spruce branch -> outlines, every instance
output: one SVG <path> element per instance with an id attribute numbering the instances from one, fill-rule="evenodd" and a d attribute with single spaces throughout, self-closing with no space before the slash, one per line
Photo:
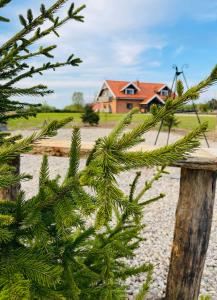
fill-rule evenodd
<path id="1" fill-rule="evenodd" d="M 8 187 L 18 183 L 22 181 L 27 181 L 33 178 L 31 176 L 27 174 L 16 175 L 12 174 L 1 174 L 0 177 L 0 188 L 8 188 Z"/>
<path id="2" fill-rule="evenodd" d="M 0 0 L 0 8 L 2 8 L 11 2 L 11 0 Z"/>
<path id="3" fill-rule="evenodd" d="M 11 0 L 0 0 L 0 8 L 2 8 L 11 2 Z M 0 17 L 0 22 L 9 22 L 10 20 L 8 18 L 1 16 Z"/>
<path id="4" fill-rule="evenodd" d="M 19 73 L 29 67 L 28 66 L 26 63 L 22 63 L 15 67 L 13 66 L 9 66 L 5 68 L 2 68 L 0 71 L 0 76 L 1 80 L 11 79 L 12 77 L 17 75 Z"/>
<path id="5" fill-rule="evenodd" d="M 71 142 L 70 155 L 70 159 L 69 168 L 67 174 L 66 179 L 71 177 L 75 177 L 78 171 L 79 165 L 80 153 L 81 139 L 80 135 L 80 131 L 78 127 L 74 127 Z"/>
<path id="6" fill-rule="evenodd" d="M 159 168 L 158 168 L 156 172 L 151 179 L 151 180 L 146 181 L 144 186 L 140 192 L 138 194 L 135 199 L 135 203 L 136 202 L 138 203 L 141 198 L 143 197 L 146 192 L 152 188 L 154 182 L 159 180 L 162 176 L 162 174 L 166 173 L 165 171 L 165 167 L 161 167 Z"/>
<path id="7" fill-rule="evenodd" d="M 0 53 L 1 53 L 5 50 L 7 50 L 17 41 L 24 37 L 32 31 L 38 26 L 43 24 L 47 18 L 48 20 L 50 16 L 51 18 L 53 14 L 65 4 L 68 0 L 57 0 L 51 7 L 44 11 L 29 24 L 26 24 L 26 26 L 10 39 L 4 44 L 0 47 Z"/>
<path id="8" fill-rule="evenodd" d="M 49 171 L 48 160 L 48 156 L 46 155 L 44 155 L 43 158 L 40 171 L 39 182 L 39 189 L 43 187 L 49 179 Z"/>
<path id="9" fill-rule="evenodd" d="M 74 66 L 78 66 L 82 61 L 78 58 L 74 58 L 69 61 L 67 60 L 66 62 L 58 63 L 49 63 L 49 62 L 38 68 L 30 67 L 32 68 L 28 71 L 18 76 L 11 80 L 7 83 L 3 85 L 3 87 L 7 87 L 12 85 L 17 82 L 18 82 L 23 79 L 28 77 L 32 77 L 35 74 L 42 74 L 43 71 L 46 71 L 51 69 L 54 70 L 57 68 L 69 65 Z"/>
<path id="10" fill-rule="evenodd" d="M 29 53 L 25 55 L 18 55 L 16 56 L 16 60 L 19 61 L 28 60 L 28 59 L 36 56 L 43 55 L 49 58 L 54 58 L 54 57 L 50 52 L 58 47 L 56 45 L 52 45 L 50 46 L 45 48 L 41 47 L 40 47 L 38 51 Z"/>
<path id="11" fill-rule="evenodd" d="M 83 17 L 77 15 L 77 13 L 84 9 L 85 7 L 84 5 L 79 8 L 75 10 L 71 16 L 68 15 L 67 17 L 61 20 L 59 20 L 58 16 L 54 21 L 52 18 L 53 25 L 42 31 L 41 31 L 40 27 L 37 28 L 34 34 L 31 38 L 28 38 L 28 40 L 24 38 L 25 34 L 21 37 L 18 37 L 13 41 L 15 46 L 11 48 L 9 52 L 6 52 L 6 54 L 4 58 L 0 61 L 0 65 L 1 67 L 5 66 L 9 63 L 10 63 L 13 58 L 17 56 L 19 52 L 24 51 L 22 50 L 29 52 L 26 47 L 28 47 L 37 41 L 45 36 L 51 34 L 49 33 L 54 32 L 56 35 L 57 33 L 56 29 L 62 26 L 68 21 L 71 19 L 74 19 L 78 21 L 83 21 Z M 18 40 L 22 41 L 22 44 L 18 46 L 16 44 Z M 29 25 L 27 25 L 26 29 L 28 28 L 27 27 L 33 24 L 33 22 Z M 37 25 L 41 25 L 40 23 Z M 1 49 L 0 47 L 0 51 L 1 53 Z M 4 48 L 2 51 L 4 52 Z M 23 22 L 26 23 L 26 21 Z M 44 19 L 43 15 L 42 16 Z M 25 60 L 25 55 L 24 58 Z"/>
<path id="12" fill-rule="evenodd" d="M 1 94 L 5 95 L 6 97 L 15 96 L 22 96 L 26 95 L 31 96 L 44 96 L 53 93 L 50 89 L 49 91 L 46 86 L 42 85 L 35 85 L 37 86 L 33 86 L 30 88 L 19 88 L 13 87 L 13 88 L 8 86 L 4 87 L 1 88 L 0 93 Z M 27 106 L 27 103 L 26 104 Z"/>
<path id="13" fill-rule="evenodd" d="M 147 294 L 149 289 L 149 287 L 152 281 L 153 267 L 150 267 L 150 268 L 147 274 L 146 281 L 143 283 L 142 287 L 139 292 L 136 296 L 135 300 L 143 300 Z"/>
<path id="14" fill-rule="evenodd" d="M 0 22 L 9 22 L 10 20 L 9 19 L 2 16 L 0 16 Z"/>
<path id="15" fill-rule="evenodd" d="M 148 200 L 143 202 L 139 203 L 140 206 L 146 206 L 158 201 L 159 200 L 165 197 L 165 194 L 164 193 L 160 193 L 159 195 Z"/>
<path id="16" fill-rule="evenodd" d="M 39 256 L 41 255 L 36 253 L 31 253 L 31 251 L 25 251 L 22 249 L 18 250 L 14 253 L 15 255 L 13 259 L 11 259 L 10 263 L 18 270 L 22 271 L 27 277 L 27 278 L 32 280 L 38 283 L 48 287 L 54 286 L 60 281 L 59 276 L 61 273 L 61 267 L 57 265 L 57 266 L 52 265 L 47 263 L 44 259 L 44 258 Z"/>
<path id="17" fill-rule="evenodd" d="M 66 119 L 59 121 L 54 121 L 49 124 L 42 129 L 42 130 L 37 133 L 34 133 L 30 136 L 16 143 L 9 146 L 5 146 L 3 145 L 0 149 L 0 163 L 4 163 L 7 161 L 9 161 L 14 158 L 20 154 L 28 152 L 32 149 L 33 145 L 39 141 L 48 137 L 52 137 L 52 136 L 56 135 L 58 129 L 62 127 L 68 123 L 72 121 L 72 118 L 66 118 Z"/>
<path id="18" fill-rule="evenodd" d="M 132 202 L 134 198 L 134 194 L 136 189 L 136 186 L 140 177 L 141 177 L 141 172 L 137 172 L 135 177 L 131 185 L 130 186 L 129 202 Z"/>
<path id="19" fill-rule="evenodd" d="M 124 168 L 128 169 L 141 167 L 144 166 L 148 167 L 157 166 L 167 166 L 172 164 L 179 160 L 183 160 L 194 150 L 198 148 L 200 144 L 198 140 L 202 133 L 206 131 L 207 127 L 207 123 L 205 123 L 200 126 L 184 137 L 173 144 L 150 151 L 146 151 L 126 152 L 123 154 L 122 158 L 125 162 L 124 164 Z"/>
<path id="20" fill-rule="evenodd" d="M 0 243 L 6 243 L 12 240 L 14 235 L 13 232 L 12 232 L 5 228 L 1 228 L 0 226 Z"/>

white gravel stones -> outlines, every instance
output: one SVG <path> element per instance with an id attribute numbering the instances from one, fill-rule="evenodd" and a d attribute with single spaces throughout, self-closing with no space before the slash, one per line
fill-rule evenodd
<path id="1" fill-rule="evenodd" d="M 163 199 L 146 207 L 143 222 L 147 225 L 143 231 L 143 235 L 147 240 L 142 242 L 140 247 L 136 252 L 135 260 L 129 262 L 133 265 L 138 265 L 139 263 L 150 262 L 154 264 L 154 279 L 150 290 L 149 299 L 155 300 L 161 298 L 164 294 L 169 262 L 173 233 L 175 217 L 175 212 L 178 198 L 179 188 L 179 174 L 180 170 L 176 168 L 170 168 L 170 174 L 165 176 L 157 182 L 151 190 L 146 194 L 145 199 L 155 196 L 160 193 L 166 193 L 166 197 Z M 217 201 L 214 210 L 212 230 L 211 236 L 205 268 L 202 280 L 201 293 L 211 295 L 213 300 L 217 300 Z M 34 180 L 22 183 L 22 188 L 25 190 L 27 197 L 31 196 L 35 194 L 38 186 L 38 176 L 41 160 L 41 156 L 24 155 L 21 160 L 21 171 L 32 174 Z M 50 168 L 52 177 L 55 177 L 58 173 L 62 176 L 65 174 L 68 163 L 68 158 L 49 157 Z M 108 134 L 111 129 L 82 129 L 82 137 L 83 141 L 93 141 L 98 137 Z M 142 276 L 129 278 L 127 282 L 131 285 L 128 291 L 129 299 L 134 299 L 134 295 L 139 289 L 146 275 L 140 275 Z M 129 183 L 131 183 L 134 177 L 134 172 L 126 172 L 117 179 L 121 186 L 126 192 L 129 191 Z M 153 174 L 153 170 L 147 169 L 143 169 L 141 179 L 138 187 L 142 188 L 142 183 L 146 180 Z M 70 139 L 70 130 L 60 130 L 59 136 L 55 139 Z M 148 134 L 147 139 L 149 141 L 154 139 L 156 132 Z M 177 136 L 173 135 L 170 140 L 175 140 Z M 162 136 L 160 144 L 164 139 Z M 81 163 L 84 164 L 84 159 Z"/>

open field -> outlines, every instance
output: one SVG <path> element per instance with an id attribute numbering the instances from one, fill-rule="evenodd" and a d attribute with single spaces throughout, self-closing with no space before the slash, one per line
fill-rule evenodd
<path id="1" fill-rule="evenodd" d="M 40 128 L 46 122 L 54 120 L 60 120 L 69 117 L 73 117 L 74 119 L 73 123 L 82 125 L 80 117 L 81 117 L 81 113 L 39 113 L 36 118 L 32 117 L 27 120 L 23 119 L 11 120 L 9 122 L 9 130 L 24 129 L 29 129 Z M 180 122 L 178 126 L 179 129 L 188 130 L 195 128 L 198 124 L 197 119 L 195 115 L 187 114 L 178 114 L 177 117 Z M 110 127 L 112 126 L 123 117 L 123 114 L 112 114 L 100 113 L 100 126 L 105 127 Z M 214 130 L 217 124 L 217 116 L 213 115 L 201 115 L 200 117 L 202 122 L 208 122 L 209 130 Z M 139 123 L 148 118 L 150 114 L 135 114 L 133 120 L 133 124 Z M 72 125 L 68 125 L 69 128 Z"/>

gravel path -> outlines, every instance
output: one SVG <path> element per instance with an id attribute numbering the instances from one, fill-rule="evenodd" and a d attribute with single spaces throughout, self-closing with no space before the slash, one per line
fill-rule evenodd
<path id="1" fill-rule="evenodd" d="M 155 196 L 160 193 L 167 193 L 164 199 L 150 205 L 146 208 L 143 221 L 147 225 L 143 231 L 143 235 L 147 240 L 142 243 L 140 247 L 136 252 L 136 259 L 130 262 L 134 265 L 145 262 L 151 262 L 155 265 L 154 274 L 154 280 L 150 292 L 149 299 L 153 300 L 162 297 L 165 289 L 166 277 L 168 271 L 168 267 L 172 241 L 175 216 L 175 211 L 177 203 L 179 191 L 179 169 L 175 168 L 170 168 L 170 174 L 166 175 L 159 181 L 155 184 L 151 191 L 147 193 L 146 198 Z M 213 223 L 210 243 L 203 276 L 201 289 L 201 293 L 211 295 L 213 300 L 217 300 L 217 202 L 216 202 L 213 219 Z M 21 185 L 28 197 L 36 194 L 38 183 L 38 176 L 41 160 L 41 156 L 24 155 L 21 161 L 21 166 L 22 172 L 26 172 L 32 174 L 34 178 L 29 182 L 25 182 Z M 64 175 L 66 171 L 68 163 L 68 158 L 49 157 L 50 168 L 52 177 L 55 177 L 57 174 Z M 94 141 L 97 137 L 107 135 L 111 129 L 103 129 L 99 128 L 95 129 L 84 128 L 81 131 L 83 141 Z M 138 277 L 129 278 L 130 288 L 128 292 L 130 299 L 134 299 L 133 295 L 136 293 L 144 280 L 143 276 Z M 129 183 L 131 183 L 134 177 L 134 172 L 126 172 L 118 179 L 122 188 L 127 192 L 129 189 Z M 141 188 L 143 182 L 153 174 L 153 170 L 147 169 L 143 169 L 140 185 Z M 71 131 L 67 130 L 60 130 L 56 139 L 70 139 Z M 157 132 L 151 132 L 145 136 L 147 143 L 152 144 Z M 162 133 L 159 140 L 159 146 L 165 143 L 166 134 Z M 179 136 L 173 133 L 170 141 L 175 141 Z M 82 160 L 80 165 L 84 165 L 84 160 Z M 29 131 L 22 134 L 29 134 Z M 213 142 L 212 146 L 216 146 Z"/>

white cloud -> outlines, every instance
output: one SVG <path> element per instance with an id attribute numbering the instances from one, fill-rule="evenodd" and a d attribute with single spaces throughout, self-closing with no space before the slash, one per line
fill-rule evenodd
<path id="1" fill-rule="evenodd" d="M 118 43 L 114 45 L 114 51 L 116 55 L 119 62 L 124 65 L 132 65 L 138 63 L 139 54 L 140 56 L 146 47 L 142 44 L 137 44 L 132 41 L 133 42 L 125 43 Z"/>
<path id="2" fill-rule="evenodd" d="M 100 82 L 101 81 L 89 80 L 85 80 L 83 79 L 81 80 L 73 78 L 71 81 L 67 75 L 67 77 L 60 79 L 62 78 L 54 79 L 40 79 L 34 80 L 34 84 L 39 84 L 43 82 L 43 84 L 49 86 L 49 88 L 53 89 L 66 88 L 76 89 L 83 88 L 96 88 L 99 86 Z M 31 86 L 33 81 L 32 81 L 28 79 L 24 80 L 20 84 L 21 86 L 26 87 Z"/>
<path id="3" fill-rule="evenodd" d="M 114 42 L 113 47 L 114 52 L 115 56 L 118 60 L 118 62 L 124 65 L 134 65 L 139 63 L 141 55 L 145 53 L 147 51 L 153 49 L 161 51 L 167 43 L 160 37 L 156 37 L 154 38 L 147 35 L 143 37 L 141 42 L 141 36 L 138 42 L 136 38 L 134 39 L 127 39 L 116 42 Z"/>

